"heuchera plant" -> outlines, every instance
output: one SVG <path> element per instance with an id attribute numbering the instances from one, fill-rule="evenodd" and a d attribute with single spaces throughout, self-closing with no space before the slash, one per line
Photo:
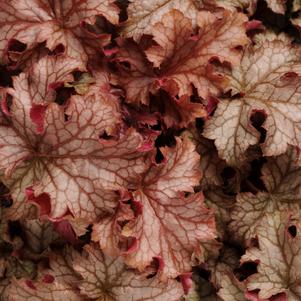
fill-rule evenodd
<path id="1" fill-rule="evenodd" d="M 147 301 L 301 301 L 301 157 L 301 0 L 47 0 L 0 0 L 0 300 L 7 301 Z"/>

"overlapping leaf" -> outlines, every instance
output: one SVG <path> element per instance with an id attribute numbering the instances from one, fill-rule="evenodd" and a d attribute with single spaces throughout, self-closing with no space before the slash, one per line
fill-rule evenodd
<path id="1" fill-rule="evenodd" d="M 226 167 L 225 161 L 221 160 L 218 156 L 216 149 L 213 143 L 209 140 L 204 138 L 198 130 L 195 128 L 191 130 L 193 140 L 196 146 L 196 150 L 197 150 L 201 157 L 200 161 L 202 173 L 201 185 L 204 190 L 210 186 L 223 186 L 223 181 L 220 173 L 224 167 Z"/>
<path id="2" fill-rule="evenodd" d="M 251 15 L 253 14 L 256 9 L 257 0 L 203 0 L 203 2 L 209 6 L 209 7 L 214 5 L 214 4 L 219 7 L 223 7 L 223 8 L 231 10 L 238 9 L 241 11 L 245 10 Z"/>
<path id="3" fill-rule="evenodd" d="M 35 64 L 31 66 L 30 70 L 28 72 L 28 93 L 30 93 L 31 98 L 35 104 L 47 104 L 55 100 L 55 88 L 64 85 L 64 83 L 75 80 L 71 72 L 82 70 L 81 62 L 77 60 L 68 57 L 60 56 L 44 56 L 38 60 Z"/>
<path id="4" fill-rule="evenodd" d="M 62 283 L 60 283 L 55 280 L 51 283 L 46 283 L 42 281 L 36 282 L 33 284 L 23 279 L 19 280 L 13 280 L 9 292 L 8 301 L 35 301 L 33 300 L 50 301 L 64 300 L 69 301 L 83 301 L 84 299 L 75 292 L 68 286 Z"/>
<path id="5" fill-rule="evenodd" d="M 280 14 L 284 14 L 286 10 L 286 2 L 288 1 L 284 0 L 276 1 L 270 0 L 266 0 L 267 3 L 269 8 L 276 13 Z"/>
<path id="6" fill-rule="evenodd" d="M 262 299 L 266 299 L 283 292 L 286 296 L 287 300 L 298 301 L 301 295 L 300 280 L 300 252 L 301 248 L 300 237 L 300 225 L 292 220 L 287 212 L 277 212 L 277 211 L 266 215 L 261 223 L 256 230 L 259 243 L 259 248 L 250 248 L 242 258 L 242 262 L 250 261 L 254 261 L 258 262 L 257 273 L 251 276 L 247 280 L 247 287 L 249 291 L 259 290 L 258 297 Z M 297 229 L 297 234 L 294 238 L 288 231 L 288 226 L 295 226 Z"/>
<path id="7" fill-rule="evenodd" d="M 105 192 L 104 188 L 113 190 L 125 187 L 135 179 L 144 171 L 143 154 L 137 151 L 143 142 L 141 136 L 132 129 L 120 134 L 118 141 L 108 141 L 98 138 L 104 133 L 114 135 L 119 123 L 118 104 L 113 96 L 111 100 L 103 98 L 103 94 L 89 93 L 85 97 L 73 95 L 65 112 L 57 103 L 50 103 L 45 112 L 44 131 L 43 135 L 37 135 L 30 116 L 33 100 L 28 90 L 28 81 L 24 73 L 14 79 L 14 89 L 6 90 L 14 98 L 11 110 L 10 124 L 2 124 L 1 129 L 1 168 L 6 174 L 4 180 L 12 190 L 12 194 L 24 198 L 25 189 L 32 185 L 36 196 L 43 193 L 50 197 L 51 207 L 50 215 L 54 218 L 64 215 L 68 210 L 77 217 L 85 217 L 89 219 L 106 210 L 110 210 L 116 206 L 114 192 L 110 191 Z M 24 203 L 24 199 L 15 199 L 16 206 Z"/>
<path id="8" fill-rule="evenodd" d="M 54 231 L 52 223 L 48 221 L 43 221 L 36 219 L 38 220 L 27 220 L 23 221 L 22 225 L 25 243 L 26 244 L 27 252 L 29 256 L 33 254 L 40 254 L 46 250 L 50 245 L 52 243 L 59 239 L 59 235 Z"/>
<path id="9" fill-rule="evenodd" d="M 124 204 L 117 213 L 115 217 L 106 219 L 102 224 L 96 226 L 94 235 L 104 249 L 108 250 L 117 244 L 116 233 L 121 232 L 123 237 L 134 238 L 136 243 L 132 251 L 125 254 L 125 262 L 131 266 L 143 270 L 152 262 L 153 258 L 158 258 L 162 263 L 162 278 L 175 277 L 190 270 L 190 259 L 193 251 L 197 251 L 199 243 L 214 238 L 215 230 L 213 213 L 203 206 L 203 195 L 199 193 L 185 197 L 183 192 L 193 192 L 193 186 L 198 184 L 200 177 L 198 156 L 192 143 L 185 137 L 183 141 L 177 138 L 177 146 L 173 149 L 162 149 L 166 161 L 156 166 L 150 167 L 143 179 L 138 190 L 133 193 L 133 199 L 137 208 L 135 213 L 130 214 L 130 210 Z M 110 239 L 110 248 L 105 245 L 106 240 L 101 239 L 103 233 Z M 120 229 L 121 220 L 129 221 L 124 227 Z"/>
<path id="10" fill-rule="evenodd" d="M 183 0 L 161 0 L 149 1 L 131 0 L 128 9 L 128 19 L 123 25 L 122 36 L 131 37 L 136 41 L 140 40 L 143 35 L 149 35 L 153 34 L 155 24 L 161 21 L 163 16 L 174 9 L 178 10 L 184 13 L 184 15 L 192 21 L 193 28 L 197 26 L 197 15 L 200 10 L 205 9 L 213 9 L 221 7 L 235 11 L 236 8 L 243 10 L 243 9 L 247 9 L 251 12 L 253 12 L 256 5 L 256 0 Z"/>
<path id="11" fill-rule="evenodd" d="M 152 70 L 150 64 L 136 44 L 130 43 L 125 43 L 119 44 L 122 48 L 115 59 L 120 62 L 128 62 L 130 65 L 130 70 L 123 71 L 124 76 L 118 79 L 126 91 L 127 101 L 148 103 L 148 93 L 152 92 L 161 87 L 168 91 L 172 95 L 192 95 L 192 85 L 197 89 L 200 96 L 205 97 L 210 93 L 218 93 L 218 88 L 222 87 L 225 83 L 219 74 L 215 73 L 210 63 L 211 58 L 217 59 L 222 62 L 226 61 L 235 65 L 239 63 L 240 57 L 240 51 L 236 48 L 247 44 L 248 40 L 245 33 L 244 23 L 247 21 L 244 15 L 237 13 L 230 14 L 228 11 L 224 11 L 221 18 L 209 12 L 199 12 L 197 16 L 197 23 L 200 28 L 197 34 L 193 35 L 192 25 L 191 20 L 186 17 L 179 10 L 172 10 L 162 17 L 162 21 L 155 24 L 153 30 L 154 41 L 158 44 L 146 50 L 146 55 L 155 67 L 160 67 L 158 71 Z"/>
<path id="12" fill-rule="evenodd" d="M 231 224 L 231 229 L 235 231 L 235 236 L 241 239 L 249 239 L 255 235 L 257 225 L 260 224 L 266 213 L 271 213 L 276 212 L 279 210 L 285 210 L 300 211 L 300 187 L 301 168 L 298 163 L 298 153 L 296 149 L 291 146 L 285 154 L 274 158 L 269 158 L 268 162 L 265 164 L 262 170 L 262 178 L 267 190 L 266 192 L 259 192 L 255 195 L 250 192 L 239 193 L 237 197 L 237 202 L 231 214 L 233 220 Z"/>
<path id="13" fill-rule="evenodd" d="M 291 45 L 289 39 L 276 38 L 272 40 L 261 41 L 258 45 L 249 47 L 245 52 L 239 67 L 235 67 L 229 77 L 231 90 L 233 95 L 239 93 L 239 97 L 234 99 L 225 99 L 220 101 L 213 117 L 206 123 L 204 136 L 210 139 L 214 139 L 221 158 L 225 159 L 230 165 L 240 165 L 249 146 L 259 143 L 260 139 L 260 132 L 252 125 L 251 118 L 257 111 L 266 118 L 262 126 L 266 131 L 265 142 L 261 145 L 264 155 L 269 156 L 283 154 L 287 149 L 288 145 L 300 146 L 300 138 L 301 130 L 300 123 L 301 119 L 300 86 L 301 81 L 299 75 L 301 70 L 300 59 L 301 52 L 299 48 Z"/>
<path id="14" fill-rule="evenodd" d="M 225 272 L 221 274 L 221 284 L 222 288 L 219 290 L 218 295 L 225 301 L 247 301 L 246 297 L 245 296 L 245 292 L 246 288 L 244 283 L 239 282 L 235 277 L 234 275 L 229 272 L 225 271 Z"/>
<path id="15" fill-rule="evenodd" d="M 157 277 L 146 278 L 147 275 L 139 275 L 134 271 L 127 268 L 124 264 L 121 259 L 114 259 L 104 255 L 97 246 L 85 246 L 85 252 L 82 257 L 78 256 L 74 262 L 74 268 L 83 278 L 80 285 L 81 293 L 94 300 L 131 301 L 138 301 L 147 300 L 162 301 L 166 300 L 175 301 L 179 299 L 183 293 L 181 284 L 174 280 L 169 280 L 168 283 L 160 283 Z"/>
<path id="16" fill-rule="evenodd" d="M 127 37 L 132 37 L 136 40 L 139 40 L 143 34 L 145 35 L 153 33 L 153 27 L 157 22 L 161 20 L 164 15 L 173 9 L 176 9 L 185 12 L 185 15 L 195 22 L 197 13 L 201 7 L 201 2 L 193 0 L 186 0 L 182 1 L 178 0 L 171 0 L 167 1 L 163 0 L 149 1 L 144 1 L 134 0 L 129 4 L 128 11 L 128 20 L 124 25 L 123 34 Z"/>
<path id="17" fill-rule="evenodd" d="M 6 301 L 102 300 L 207 301 L 285 300 L 292 301 L 301 299 L 300 253 L 300 167 L 299 150 L 301 146 L 300 47 L 300 1 L 212 0 L 156 0 L 152 1 L 74 0 L 18 0 L 8 1 L 0 0 L 0 180 L 0 299 Z M 266 13 L 284 23 L 278 28 L 274 21 L 265 19 Z M 239 265 L 239 257 L 248 248 Z M 275 35 L 272 30 L 286 32 Z"/>
<path id="18" fill-rule="evenodd" d="M 24 44 L 30 49 L 38 43 L 46 42 L 46 46 L 53 51 L 57 46 L 62 45 L 65 47 L 65 52 L 68 57 L 76 58 L 81 63 L 84 68 L 88 58 L 87 55 L 91 46 L 100 49 L 102 45 L 101 36 L 97 36 L 96 34 L 90 33 L 94 38 L 93 40 L 89 39 L 89 32 L 82 27 L 83 23 L 95 23 L 95 15 L 102 15 L 114 24 L 118 24 L 118 9 L 111 0 L 105 0 L 99 1 L 91 0 L 87 1 L 69 0 L 64 2 L 56 0 L 51 2 L 43 0 L 34 0 L 30 1 L 22 0 L 14 0 L 9 2 L 2 0 L 0 3 L 0 8 L 1 12 L 0 19 L 1 34 L 0 39 L 0 56 L 2 61 L 7 62 L 7 52 L 12 40 L 16 40 Z M 89 41 L 85 45 L 85 39 Z"/>

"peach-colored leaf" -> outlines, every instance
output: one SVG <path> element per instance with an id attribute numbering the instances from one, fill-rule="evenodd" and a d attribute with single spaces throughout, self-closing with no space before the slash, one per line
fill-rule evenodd
<path id="1" fill-rule="evenodd" d="M 157 22 L 161 20 L 164 15 L 173 9 L 177 9 L 184 12 L 186 16 L 194 22 L 194 25 L 196 25 L 196 16 L 199 10 L 202 6 L 201 1 L 195 0 L 156 0 L 152 1 L 142 0 L 131 0 L 128 9 L 128 19 L 124 25 L 123 29 L 122 34 L 127 37 L 133 37 L 137 42 L 141 37 L 142 35 L 153 34 L 153 27 Z"/>
<path id="2" fill-rule="evenodd" d="M 74 77 L 73 78 L 72 72 L 76 71 L 81 71 L 82 69 L 81 63 L 79 61 L 72 58 L 61 56 L 44 56 L 35 64 L 30 68 L 28 72 L 29 92 L 35 104 L 47 104 L 54 101 L 56 93 L 55 90 L 55 86 L 63 85 L 69 81 L 73 81 Z"/>
<path id="3" fill-rule="evenodd" d="M 257 0 L 203 0 L 207 7 L 209 8 L 214 6 L 221 7 L 234 11 L 235 9 L 239 9 L 241 11 L 245 10 L 251 15 L 255 12 L 256 8 Z"/>
<path id="4" fill-rule="evenodd" d="M 286 4 L 287 0 L 266 0 L 267 3 L 269 8 L 274 12 L 280 14 L 285 14 L 286 8 Z"/>
<path id="5" fill-rule="evenodd" d="M 126 93 L 126 100 L 131 103 L 142 103 L 147 104 L 149 101 L 149 93 L 154 92 L 156 89 L 155 85 L 156 75 L 152 69 L 151 63 L 146 59 L 145 55 L 138 46 L 138 45 L 133 42 L 126 40 L 120 40 L 118 41 L 120 48 L 115 59 L 119 64 L 126 62 L 130 64 L 129 69 L 122 66 L 120 66 L 118 74 L 116 76 L 116 81 L 125 89 Z"/>
<path id="6" fill-rule="evenodd" d="M 265 156 L 279 155 L 285 152 L 289 145 L 301 146 L 301 128 L 300 124 L 301 118 L 300 85 L 300 79 L 299 75 L 301 70 L 300 59 L 301 52 L 299 48 L 291 45 L 289 39 L 276 38 L 272 40 L 261 41 L 254 47 L 250 46 L 245 52 L 240 66 L 234 68 L 229 76 L 230 86 L 233 95 L 239 93 L 240 97 L 233 99 L 224 99 L 219 102 L 213 117 L 205 123 L 204 136 L 210 139 L 214 139 L 220 156 L 232 165 L 240 165 L 245 158 L 244 154 L 249 146 L 259 143 L 260 133 L 252 124 L 251 117 L 258 111 L 265 119 L 262 127 L 267 131 L 265 140 L 261 147 Z"/>
<path id="7" fill-rule="evenodd" d="M 25 246 L 28 250 L 29 255 L 36 254 L 40 254 L 48 248 L 50 244 L 59 239 L 58 234 L 54 232 L 52 223 L 46 220 L 42 221 L 43 220 L 34 219 L 32 220 L 21 220 L 21 224 L 23 231 Z"/>
<path id="8" fill-rule="evenodd" d="M 19 280 L 13 279 L 10 287 L 8 301 L 54 301 L 60 300 L 71 301 L 84 301 L 84 298 L 80 297 L 78 293 L 64 283 L 60 283 L 55 280 L 51 283 L 46 283 L 42 281 L 36 282 L 30 282 L 30 280 L 26 280 L 22 279 Z"/>
<path id="9" fill-rule="evenodd" d="M 218 236 L 221 238 L 226 237 L 226 231 L 227 225 L 230 221 L 230 213 L 235 203 L 235 197 L 227 195 L 223 192 L 221 188 L 215 186 L 211 186 L 211 187 L 204 191 L 205 201 L 206 205 L 210 208 L 214 209 L 215 214 L 215 218 Z"/>
<path id="10" fill-rule="evenodd" d="M 173 81 L 177 84 L 180 95 L 191 94 L 191 85 L 195 85 L 201 97 L 206 97 L 209 92 L 216 93 L 216 87 L 210 82 L 214 80 L 214 74 L 211 79 L 208 74 L 209 63 L 210 59 L 215 58 L 222 62 L 226 61 L 235 65 L 239 64 L 240 60 L 240 53 L 234 47 L 243 46 L 248 42 L 245 32 L 244 23 L 247 21 L 244 15 L 237 13 L 230 14 L 227 10 L 223 14 L 221 18 L 208 12 L 200 12 L 197 16 L 197 21 L 200 28 L 198 34 L 192 38 L 191 23 L 181 12 L 174 10 L 164 16 L 161 21 L 154 26 L 154 39 L 160 46 L 153 46 L 145 52 L 154 66 L 163 68 L 161 79 L 166 78 Z"/>
<path id="11" fill-rule="evenodd" d="M 197 21 L 199 28 L 199 32 L 192 37 L 193 33 L 190 19 L 186 18 L 183 13 L 177 10 L 173 10 L 163 16 L 161 21 L 154 25 L 153 36 L 157 44 L 146 50 L 146 54 L 148 58 L 158 70 L 154 73 L 142 53 L 139 54 L 137 47 L 133 47 L 124 48 L 121 55 L 117 55 L 117 60 L 126 61 L 132 66 L 125 78 L 121 78 L 120 82 L 123 86 L 130 97 L 127 101 L 131 102 L 139 100 L 144 103 L 147 103 L 148 92 L 161 87 L 168 91 L 172 95 L 192 95 L 192 85 L 197 89 L 200 96 L 207 97 L 210 93 L 217 94 L 224 85 L 224 79 L 214 72 L 210 60 L 217 59 L 222 62 L 226 61 L 232 64 L 237 65 L 240 61 L 240 51 L 236 47 L 245 45 L 249 42 L 246 36 L 244 24 L 247 20 L 243 14 L 224 11 L 221 18 L 207 11 L 199 12 L 197 16 Z"/>
<path id="12" fill-rule="evenodd" d="M 93 229 L 92 236 L 92 240 L 98 242 L 101 248 L 106 254 L 110 254 L 110 256 L 118 256 L 120 253 L 120 242 L 127 242 L 126 237 L 122 237 L 122 221 L 129 221 L 135 219 L 135 214 L 132 209 L 130 204 L 126 203 L 130 197 L 130 195 L 125 195 L 119 203 L 116 209 L 115 214 L 108 216 L 102 219 L 100 223 L 94 224 Z M 135 240 L 132 244 L 136 243 Z"/>
<path id="13" fill-rule="evenodd" d="M 262 179 L 267 190 L 266 192 L 259 192 L 255 194 L 248 192 L 239 193 L 237 197 L 237 202 L 231 214 L 232 220 L 230 228 L 233 232 L 235 237 L 241 240 L 248 240 L 256 235 L 256 228 L 258 224 L 260 224 L 265 213 L 271 213 L 277 210 L 287 210 L 298 211 L 300 207 L 301 195 L 301 187 L 299 179 L 301 175 L 301 167 L 297 164 L 298 156 L 297 149 L 290 147 L 286 153 L 278 157 L 273 158 L 269 158 L 268 162 L 263 166 L 262 173 Z"/>
<path id="14" fill-rule="evenodd" d="M 120 230 L 114 225 L 120 216 L 104 221 L 105 225 L 96 226 L 95 230 L 103 230 L 105 226 L 107 234 L 111 228 L 112 233 L 120 233 L 119 242 L 125 238 L 134 239 L 136 243 L 129 252 L 123 253 L 126 263 L 142 271 L 152 262 L 153 258 L 158 258 L 161 263 L 160 272 L 163 280 L 167 277 L 175 277 L 191 269 L 190 260 L 193 252 L 199 250 L 200 242 L 212 239 L 215 235 L 215 228 L 213 212 L 204 207 L 202 193 L 193 194 L 193 186 L 197 185 L 200 179 L 199 158 L 190 139 L 184 136 L 183 141 L 178 138 L 176 148 L 166 148 L 160 149 L 165 156 L 163 163 L 150 167 L 141 184 L 141 188 L 133 193 L 133 200 L 136 208 L 135 212 L 135 218 L 128 218 L 129 214 L 123 219 L 128 222 Z M 93 234 L 96 237 L 101 236 L 101 232 Z M 189 196 L 185 197 L 184 192 L 191 192 Z M 109 242 L 116 243 L 116 237 Z M 104 245 L 103 240 L 100 245 Z"/>
<path id="15" fill-rule="evenodd" d="M 58 0 L 50 2 L 43 0 L 33 0 L 29 1 L 23 0 L 13 0 L 8 2 L 5 0 L 0 0 L 0 25 L 1 29 L 0 40 L 0 56 L 1 60 L 7 61 L 7 53 L 9 44 L 13 39 L 25 44 L 29 50 L 38 43 L 46 41 L 46 45 L 50 50 L 54 50 L 60 44 L 64 46 L 67 56 L 77 59 L 84 67 L 87 60 L 87 55 L 86 48 L 90 45 L 84 45 L 85 41 L 84 29 L 82 27 L 82 21 L 90 24 L 95 22 L 95 15 L 102 15 L 114 24 L 118 24 L 118 7 L 110 0 L 103 0 L 99 1 L 95 0 L 82 1 L 78 0 L 67 0 L 62 2 Z M 100 39 L 97 46 L 101 49 L 102 44 Z"/>
<path id="16" fill-rule="evenodd" d="M 76 217 L 92 219 L 102 212 L 113 209 L 117 205 L 114 190 L 129 187 L 139 176 L 144 170 L 145 166 L 143 160 L 145 154 L 136 150 L 143 144 L 142 137 L 132 129 L 119 134 L 118 140 L 112 139 L 108 141 L 99 137 L 103 134 L 114 135 L 121 122 L 117 98 L 109 93 L 94 93 L 88 93 L 84 96 L 72 96 L 66 110 L 55 103 L 48 104 L 43 120 L 43 134 L 37 134 L 30 118 L 30 111 L 33 101 L 28 89 L 28 83 L 27 76 L 23 73 L 14 79 L 14 87 L 6 90 L 13 98 L 13 103 L 11 109 L 10 125 L 1 125 L 0 155 L 1 160 L 0 167 L 6 174 L 4 181 L 17 189 L 11 193 L 22 197 L 14 202 L 24 202 L 24 196 L 25 188 L 32 186 L 36 197 L 45 192 L 50 198 L 50 216 L 54 218 L 62 217 L 69 210 Z M 22 171 L 17 169 L 22 167 Z"/>
<path id="17" fill-rule="evenodd" d="M 141 301 L 145 300 L 158 301 L 163 301 L 167 300 L 172 301 L 178 301 L 183 293 L 180 283 L 175 280 L 170 280 L 166 283 L 160 283 L 158 278 L 156 276 L 149 279 L 146 278 L 146 275 L 136 273 L 135 271 L 128 269 L 120 258 L 114 259 L 105 255 L 95 245 L 86 245 L 83 256 L 78 256 L 74 262 L 74 269 L 82 276 L 82 280 L 80 284 L 81 293 L 92 299 L 114 301 Z"/>
<path id="18" fill-rule="evenodd" d="M 74 271 L 73 267 L 73 263 L 78 255 L 76 251 L 69 246 L 65 246 L 63 250 L 59 252 L 55 252 L 53 251 L 49 253 L 49 261 L 50 269 L 45 271 L 54 277 L 57 281 L 61 283 L 65 283 L 70 286 L 75 288 L 78 287 L 78 283 L 80 279 L 80 275 Z"/>
<path id="19" fill-rule="evenodd" d="M 256 233 L 258 238 L 259 248 L 253 247 L 248 249 L 240 262 L 258 262 L 257 272 L 246 279 L 248 291 L 259 290 L 258 297 L 261 299 L 267 299 L 274 295 L 282 293 L 286 294 L 287 300 L 296 301 L 300 299 L 301 295 L 300 278 L 301 280 L 300 267 L 301 238 L 300 235 L 300 224 L 293 221 L 288 213 L 284 211 L 282 212 L 276 211 L 272 213 L 266 214 L 261 223 L 256 229 Z M 295 237 L 288 232 L 288 226 L 296 226 L 297 233 Z"/>
<path id="20" fill-rule="evenodd" d="M 196 149 L 201 156 L 200 165 L 202 172 L 201 185 L 204 190 L 210 186 L 223 186 L 223 181 L 221 176 L 221 172 L 226 166 L 226 162 L 218 157 L 217 151 L 212 141 L 203 137 L 200 132 L 196 127 L 191 129 L 192 136 L 192 140 L 196 146 Z"/>

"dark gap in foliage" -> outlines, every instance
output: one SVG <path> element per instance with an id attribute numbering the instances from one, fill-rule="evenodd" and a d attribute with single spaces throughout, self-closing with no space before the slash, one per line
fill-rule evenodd
<path id="1" fill-rule="evenodd" d="M 13 251 L 13 247 L 12 244 L 11 244 L 7 242 L 1 242 L 0 245 L 0 251 L 1 257 L 6 257 L 10 256 Z"/>
<path id="2" fill-rule="evenodd" d="M 9 189 L 1 182 L 0 183 L 0 197 L 1 197 L 9 193 Z"/>
<path id="3" fill-rule="evenodd" d="M 8 194 L 6 195 L 0 196 L 0 206 L 4 208 L 8 208 L 12 206 L 13 202 L 13 201 L 10 195 Z"/>
<path id="4" fill-rule="evenodd" d="M 224 168 L 220 174 L 222 178 L 223 182 L 223 186 L 225 193 L 231 195 L 232 193 L 235 194 L 235 191 L 232 191 L 233 185 L 235 185 L 235 179 L 237 175 L 237 171 L 233 168 L 229 166 L 228 166 Z"/>
<path id="5" fill-rule="evenodd" d="M 90 224 L 86 229 L 87 230 L 86 233 L 78 237 L 81 241 L 82 242 L 85 244 L 86 244 L 90 243 L 91 239 L 92 227 L 94 225 Z"/>
<path id="6" fill-rule="evenodd" d="M 17 75 L 19 72 L 15 70 L 10 70 L 5 66 L 0 65 L 0 87 L 7 87 L 12 86 L 12 76 Z"/>
<path id="7" fill-rule="evenodd" d="M 287 0 L 286 5 L 287 8 L 286 11 L 285 15 L 288 20 L 289 21 L 287 26 L 284 31 L 290 36 L 295 39 L 294 40 L 293 42 L 299 44 L 301 43 L 301 39 L 300 35 L 301 33 L 296 26 L 292 24 L 291 20 L 297 17 L 300 13 L 299 11 L 293 12 L 292 13 L 293 8 L 293 4 L 294 0 Z"/>
<path id="8" fill-rule="evenodd" d="M 75 71 L 72 73 L 74 78 L 74 81 L 79 81 L 80 80 L 82 76 L 85 72 L 81 71 L 76 71 L 78 70 Z"/>
<path id="9" fill-rule="evenodd" d="M 203 132 L 204 127 L 205 123 L 204 119 L 202 118 L 196 118 L 195 124 L 197 129 L 201 132 Z"/>
<path id="10" fill-rule="evenodd" d="M 23 232 L 22 227 L 19 221 L 8 221 L 8 233 L 11 239 L 13 239 L 18 236 L 19 237 L 21 237 L 25 242 L 25 237 Z"/>
<path id="11" fill-rule="evenodd" d="M 297 234 L 297 230 L 296 226 L 292 225 L 290 226 L 289 226 L 287 230 L 292 237 L 295 238 Z"/>
<path id="12" fill-rule="evenodd" d="M 243 281 L 244 280 L 253 274 L 257 273 L 257 264 L 253 262 L 245 262 L 247 263 L 243 263 L 239 268 L 235 269 L 234 268 L 234 273 L 236 277 L 237 277 L 239 281 Z"/>
<path id="13" fill-rule="evenodd" d="M 298 12 L 292 13 L 293 0 L 289 0 L 285 3 L 287 8 L 284 15 L 275 13 L 269 8 L 264 0 L 259 0 L 257 3 L 257 8 L 255 14 L 249 20 L 260 20 L 266 27 L 271 29 L 277 33 L 284 32 L 293 38 L 295 43 L 301 43 L 300 33 L 298 29 L 291 23 L 291 18 L 298 17 Z"/>
<path id="14" fill-rule="evenodd" d="M 288 24 L 288 20 L 285 15 L 284 17 L 283 15 L 274 13 L 267 5 L 267 3 L 263 0 L 259 0 L 257 3 L 257 8 L 255 13 L 251 18 L 251 20 L 255 19 L 256 20 L 260 20 L 266 27 L 270 28 L 276 32 L 278 33 L 282 31 L 284 31 Z"/>
<path id="15" fill-rule="evenodd" d="M 211 273 L 210 271 L 205 269 L 201 267 L 199 267 L 197 271 L 197 274 L 202 278 L 208 281 L 210 281 Z"/>
<path id="16" fill-rule="evenodd" d="M 102 16 L 98 16 L 97 15 L 95 24 L 91 26 L 92 25 L 87 24 L 89 31 L 90 31 L 96 34 L 108 34 L 112 35 L 112 39 L 113 38 L 117 37 L 115 26 Z"/>
<path id="17" fill-rule="evenodd" d="M 57 45 L 55 49 L 53 51 L 49 51 L 49 55 L 55 56 L 63 54 L 65 51 L 65 46 L 62 44 L 58 44 L 60 45 Z"/>
<path id="18" fill-rule="evenodd" d="M 198 94 L 197 90 L 193 84 L 192 87 L 192 95 L 190 97 L 190 101 L 193 103 L 202 103 L 203 101 L 203 100 Z"/>
<path id="19" fill-rule="evenodd" d="M 114 137 L 111 135 L 110 135 L 105 131 L 99 135 L 99 138 L 105 140 L 107 140 L 108 141 L 113 139 Z"/>
<path id="20" fill-rule="evenodd" d="M 241 192 L 246 192 L 250 191 L 254 193 L 255 193 L 259 190 L 260 191 L 267 191 L 267 190 L 261 178 L 262 175 L 261 170 L 263 166 L 267 161 L 265 158 L 262 157 L 258 159 L 255 159 L 250 163 L 251 169 L 246 179 L 243 180 L 241 186 Z"/>
<path id="21" fill-rule="evenodd" d="M 120 61 L 122 62 L 118 62 L 118 65 L 123 67 L 123 69 L 130 71 L 131 67 L 131 64 L 129 62 L 125 61 Z"/>
<path id="22" fill-rule="evenodd" d="M 71 116 L 70 116 L 66 114 L 64 114 L 64 121 L 67 122 L 70 120 Z"/>
<path id="23" fill-rule="evenodd" d="M 229 249 L 234 249 L 237 254 L 238 257 L 240 257 L 245 254 L 245 250 L 240 243 L 236 241 L 232 241 L 231 239 L 226 239 L 228 240 L 223 241 L 223 248 L 221 249 L 219 258 L 222 258 L 223 254 L 225 253 L 224 250 Z M 228 229 L 225 230 L 228 232 Z M 231 234 L 229 233 L 228 233 L 229 235 Z"/>
<path id="24" fill-rule="evenodd" d="M 160 258 L 154 257 L 149 267 L 150 272 L 146 277 L 146 279 L 150 279 L 156 276 L 157 272 L 160 270 L 162 263 Z"/>
<path id="25" fill-rule="evenodd" d="M 62 86 L 56 89 L 55 88 L 56 94 L 55 102 L 60 105 L 65 105 L 70 97 L 71 97 L 71 95 L 75 93 L 75 92 L 74 88 L 67 88 L 63 86 Z"/>
<path id="26" fill-rule="evenodd" d="M 294 39 L 293 43 L 297 44 L 301 44 L 301 31 L 299 31 L 290 21 L 290 23 L 287 28 L 286 33 L 290 36 L 294 38 Z"/>
<path id="27" fill-rule="evenodd" d="M 3 101 L 2 104 L 2 111 L 6 111 L 7 110 L 6 114 L 7 113 L 9 114 L 11 112 L 11 108 L 13 101 L 12 101 L 13 99 L 11 95 L 10 94 L 6 94 L 5 98 L 1 100 Z"/>
<path id="28" fill-rule="evenodd" d="M 14 52 L 21 53 L 25 51 L 27 47 L 27 45 L 17 40 L 13 39 L 12 38 L 9 42 L 8 47 L 8 51 L 10 52 Z"/>
<path id="29" fill-rule="evenodd" d="M 267 117 L 267 115 L 264 111 L 258 110 L 254 111 L 253 111 L 250 120 L 251 118 L 252 125 L 257 129 L 261 127 L 264 123 Z"/>
<path id="30" fill-rule="evenodd" d="M 158 121 L 158 123 L 150 128 L 154 129 L 153 130 L 157 131 L 161 131 L 162 126 L 160 121 Z"/>
<path id="31" fill-rule="evenodd" d="M 267 115 L 263 110 L 253 110 L 250 118 L 252 126 L 258 130 L 260 134 L 260 138 L 259 143 L 264 143 L 266 136 L 267 131 L 263 126 L 264 122 L 266 121 Z"/>
<path id="32" fill-rule="evenodd" d="M 130 221 L 126 220 L 117 220 L 117 224 L 121 227 L 119 228 L 122 228 Z"/>
<path id="33" fill-rule="evenodd" d="M 119 20 L 121 22 L 123 22 L 127 20 L 128 19 L 127 8 L 129 4 L 129 1 L 125 0 L 117 0 L 116 3 L 120 9 Z"/>
<path id="34" fill-rule="evenodd" d="M 157 164 L 162 163 L 164 159 L 164 157 L 162 153 L 159 148 L 157 148 L 156 157 L 155 155 L 155 160 Z"/>
<path id="35" fill-rule="evenodd" d="M 164 116 L 166 112 L 166 107 L 165 100 L 170 98 L 166 91 L 160 89 L 158 93 L 155 95 L 150 94 L 150 101 L 149 106 L 150 112 L 157 112 Z"/>
<path id="36" fill-rule="evenodd" d="M 118 73 L 118 66 L 119 62 L 117 63 L 116 61 L 110 60 L 107 62 L 108 69 L 109 68 L 112 73 Z"/>
<path id="37" fill-rule="evenodd" d="M 165 147 L 163 146 L 173 147 L 176 145 L 176 141 L 175 136 L 179 136 L 181 132 L 171 128 L 169 128 L 161 133 L 157 138 L 155 142 L 155 146 L 158 147 Z"/>
<path id="38" fill-rule="evenodd" d="M 157 274 L 155 273 L 150 273 L 152 274 L 148 274 L 146 277 L 146 279 L 151 279 L 152 278 Z"/>

